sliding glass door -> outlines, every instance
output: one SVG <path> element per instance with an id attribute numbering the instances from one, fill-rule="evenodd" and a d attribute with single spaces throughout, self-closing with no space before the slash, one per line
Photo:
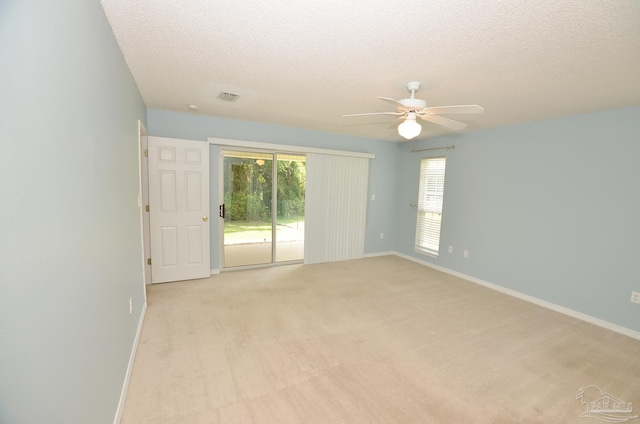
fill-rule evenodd
<path id="1" fill-rule="evenodd" d="M 271 176 L 273 155 L 260 153 L 225 151 L 223 156 L 224 206 L 224 267 L 231 267 L 272 263 L 272 235 L 273 237 L 271 204 L 272 190 L 272 180 Z"/>
<path id="2" fill-rule="evenodd" d="M 304 260 L 304 230 L 306 171 L 306 157 L 302 155 L 277 154 L 276 191 L 276 210 L 274 214 L 275 225 L 275 262 L 300 261 Z"/>
<path id="3" fill-rule="evenodd" d="M 242 151 L 223 151 L 223 160 L 222 173 L 224 200 L 223 262 L 225 268 L 253 266 L 279 262 L 302 261 L 304 253 L 304 201 L 306 177 L 305 156 L 275 153 Z"/>

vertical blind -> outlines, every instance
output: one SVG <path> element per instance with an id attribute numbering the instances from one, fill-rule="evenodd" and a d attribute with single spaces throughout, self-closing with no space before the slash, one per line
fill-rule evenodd
<path id="1" fill-rule="evenodd" d="M 426 158 L 421 160 L 417 217 L 415 250 L 438 256 L 439 248 L 441 223 L 445 177 L 446 157 L 438 157 L 436 158 Z"/>
<path id="2" fill-rule="evenodd" d="M 369 159 L 356 157 L 335 156 L 309 153 L 307 157 L 306 175 L 305 220 L 305 240 L 304 261 L 308 264 L 360 258 L 364 256 L 364 245 L 369 172 Z"/>

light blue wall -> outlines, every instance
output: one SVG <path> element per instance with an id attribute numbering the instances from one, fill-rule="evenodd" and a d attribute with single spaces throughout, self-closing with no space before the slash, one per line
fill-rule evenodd
<path id="1" fill-rule="evenodd" d="M 640 274 L 638 264 L 640 251 L 640 107 L 628 108 L 473 132 L 457 137 L 403 143 L 398 158 L 399 211 L 395 249 L 402 253 L 635 330 L 640 332 L 640 306 L 630 302 L 631 290 L 640 291 Z M 412 149 L 455 144 L 457 148 L 446 153 L 447 163 L 440 258 L 432 259 L 414 252 L 415 212 L 408 204 L 417 200 L 419 161 L 424 155 L 408 152 Z M 463 249 L 469 249 L 469 259 L 463 257 Z M 454 246 L 454 254 L 446 253 L 449 245 Z"/>
<path id="2" fill-rule="evenodd" d="M 113 423 L 143 302 L 143 288 L 138 193 L 137 119 L 145 119 L 146 110 L 98 1 L 72 0 L 7 0 L 0 2 L 0 136 L 2 151 L 0 182 L 0 423 Z M 134 298 L 134 314 L 129 314 L 129 296 Z"/>
<path id="3" fill-rule="evenodd" d="M 394 207 L 396 191 L 396 164 L 397 144 L 385 141 L 377 140 L 261 123 L 204 116 L 191 113 L 183 113 L 149 109 L 148 114 L 149 134 L 155 136 L 206 141 L 208 137 L 222 138 L 341 150 L 374 153 L 377 157 L 371 161 L 370 174 L 370 192 L 367 217 L 368 225 L 365 238 L 365 253 L 390 251 L 394 245 L 395 220 Z M 213 215 L 217 212 L 219 196 L 218 184 L 218 152 L 216 146 L 211 146 L 211 210 Z M 211 268 L 217 270 L 220 266 L 220 237 L 217 225 L 211 225 Z M 375 194 L 377 200 L 371 201 L 371 194 Z M 380 239 L 380 233 L 384 233 L 384 239 Z"/>

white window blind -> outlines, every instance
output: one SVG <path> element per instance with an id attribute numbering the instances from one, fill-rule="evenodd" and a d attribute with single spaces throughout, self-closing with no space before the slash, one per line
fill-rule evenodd
<path id="1" fill-rule="evenodd" d="M 421 252 L 438 256 L 439 249 L 441 222 L 444 190 L 446 157 L 438 157 L 436 158 L 426 158 L 421 160 L 417 217 L 415 249 Z"/>
<path id="2" fill-rule="evenodd" d="M 360 258 L 364 256 L 364 246 L 369 170 L 369 159 L 363 158 L 313 154 L 307 154 L 305 204 L 305 242 L 304 261 L 308 264 Z"/>

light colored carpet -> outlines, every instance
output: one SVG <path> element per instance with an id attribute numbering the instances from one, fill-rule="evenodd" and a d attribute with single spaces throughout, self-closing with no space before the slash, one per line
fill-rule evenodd
<path id="1" fill-rule="evenodd" d="M 316 265 L 297 265 L 229 272 L 208 279 L 149 286 L 149 302 L 122 419 L 123 424 L 160 423 L 263 423 L 267 424 L 306 423 L 598 423 L 593 418 L 578 418 L 587 408 L 576 397 L 580 388 L 592 385 L 627 402 L 633 402 L 634 416 L 640 412 L 640 341 L 582 322 L 398 257 L 390 256 Z"/>

